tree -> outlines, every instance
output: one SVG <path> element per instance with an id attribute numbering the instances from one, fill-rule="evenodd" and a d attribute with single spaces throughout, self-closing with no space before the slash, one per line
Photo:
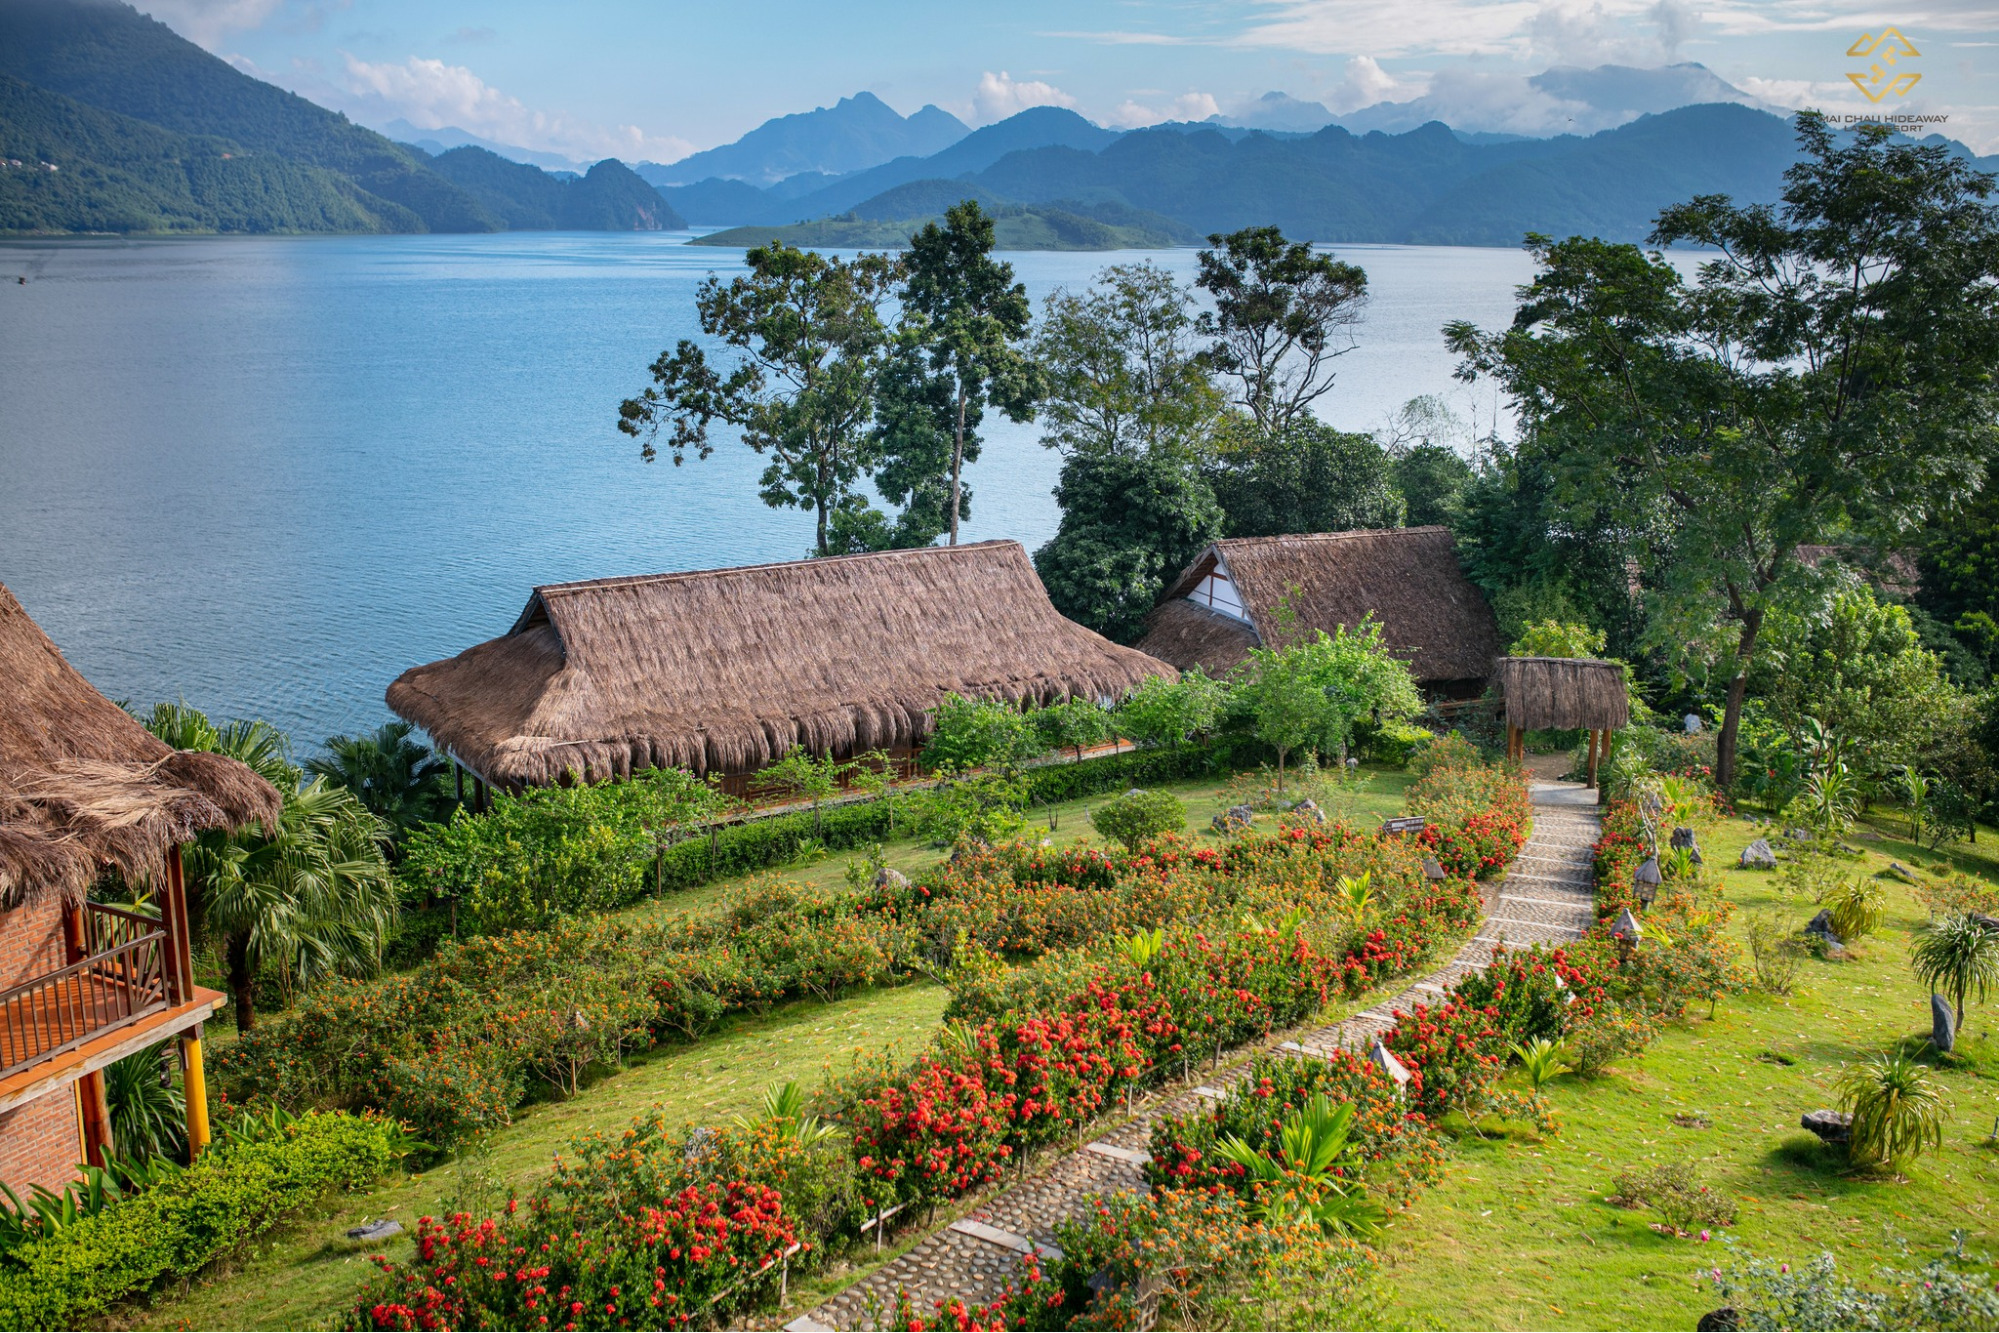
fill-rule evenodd
<path id="1" fill-rule="evenodd" d="M 1336 431 L 1314 420 L 1298 421 L 1273 434 L 1257 431 L 1251 423 L 1238 419 L 1235 429 L 1218 432 L 1212 454 L 1201 470 L 1223 511 L 1228 536 L 1260 536 L 1397 527 L 1403 522 L 1404 509 L 1385 450 L 1369 435 Z"/>
<path id="2" fill-rule="evenodd" d="M 1089 815 L 1092 825 L 1101 836 L 1122 844 L 1129 853 L 1136 854 L 1141 845 L 1164 834 L 1185 829 L 1187 812 L 1184 805 L 1171 791 L 1131 789 L 1118 797 L 1094 807 Z"/>
<path id="3" fill-rule="evenodd" d="M 326 754 L 308 759 L 303 768 L 352 793 L 368 810 L 386 822 L 398 835 L 419 825 L 446 819 L 456 804 L 446 784 L 447 762 L 433 750 L 410 739 L 414 728 L 407 722 L 393 720 L 367 735 L 330 737 L 325 741 Z"/>
<path id="4" fill-rule="evenodd" d="M 853 500 L 869 465 L 876 385 L 890 336 L 879 307 L 899 274 L 896 261 L 881 255 L 862 255 L 848 262 L 776 243 L 747 252 L 748 273 L 725 284 L 710 275 L 696 297 L 702 330 L 736 352 L 733 366 L 718 369 L 700 344 L 685 338 L 649 368 L 653 383 L 620 405 L 618 428 L 641 440 L 641 455 L 648 463 L 656 458 L 658 433 L 670 421 L 669 451 L 679 466 L 690 451 L 704 459 L 714 452 L 709 432 L 716 420 L 738 428 L 745 445 L 771 460 L 761 477 L 761 498 L 772 508 L 796 507 L 816 512 L 816 553 L 831 554 L 834 515 Z"/>
<path id="5" fill-rule="evenodd" d="M 947 210 L 942 228 L 932 221 L 911 238 L 902 293 L 906 317 L 918 326 L 932 373 L 947 379 L 952 395 L 952 440 L 945 510 L 950 545 L 957 545 L 960 519 L 965 511 L 962 471 L 966 462 L 976 457 L 976 439 L 968 434 L 978 411 L 989 402 L 1014 422 L 1028 420 L 1041 390 L 1039 368 L 1018 344 L 1028 335 L 1032 312 L 1024 286 L 1015 282 L 1011 265 L 990 257 L 995 243 L 994 222 L 969 198 Z"/>
<path id="6" fill-rule="evenodd" d="M 1404 523 L 1411 527 L 1433 525 L 1455 527 L 1462 513 L 1464 493 L 1473 479 L 1473 469 L 1457 452 L 1443 445 L 1419 444 L 1391 457 L 1391 478 L 1405 505 Z"/>
<path id="7" fill-rule="evenodd" d="M 951 774 L 981 768 L 1011 770 L 1038 751 L 1039 742 L 1033 725 L 1018 707 L 1003 701 L 969 698 L 949 693 L 936 709 L 931 732 L 921 756 L 924 766 Z"/>
<path id="8" fill-rule="evenodd" d="M 1918 925 L 1911 953 L 1911 965 L 1919 981 L 1933 991 L 1946 991 L 1951 995 L 1960 1027 L 1967 1014 L 1967 997 L 1974 994 L 1982 1003 L 1993 986 L 1999 984 L 1999 932 L 1970 912 L 1956 912 Z"/>
<path id="9" fill-rule="evenodd" d="M 1508 655 L 1584 659 L 1601 657 L 1605 647 L 1605 634 L 1582 624 L 1566 623 L 1550 618 L 1528 625 L 1508 650 Z"/>
<path id="10" fill-rule="evenodd" d="M 238 722 L 220 728 L 186 705 L 160 705 L 147 721 L 148 729 L 175 748 L 208 750 L 242 761 L 277 787 L 284 801 L 275 832 L 254 826 L 233 834 L 211 829 L 181 847 L 193 935 L 222 945 L 239 1032 L 254 1029 L 260 973 L 270 967 L 290 983 L 303 985 L 340 972 L 369 970 L 379 965 L 382 946 L 399 904 L 384 850 L 388 829 L 353 794 L 317 775 L 309 780 L 289 762 L 283 735 L 263 722 Z"/>
<path id="11" fill-rule="evenodd" d="M 1287 757 L 1296 749 L 1345 751 L 1360 720 L 1388 721 L 1408 718 L 1421 710 L 1423 702 L 1406 665 L 1391 656 L 1381 638 L 1381 626 L 1370 618 L 1354 629 L 1340 625 L 1332 636 L 1320 631 L 1287 646 L 1261 646 L 1251 649 L 1234 699 L 1248 712 L 1256 735 L 1278 752 L 1278 789 L 1281 793 Z"/>
<path id="12" fill-rule="evenodd" d="M 1196 667 L 1182 674 L 1178 682 L 1151 676 L 1133 690 L 1118 704 L 1113 721 L 1118 732 L 1138 745 L 1178 747 L 1194 736 L 1212 730 L 1219 718 L 1228 688 Z"/>
<path id="13" fill-rule="evenodd" d="M 1207 356 L 1196 344 L 1192 294 L 1166 271 L 1148 262 L 1108 267 L 1080 294 L 1059 288 L 1049 296 L 1031 349 L 1045 379 L 1043 444 L 1066 453 L 1145 455 L 1164 450 L 1191 454 L 1221 407 L 1221 397 L 1210 379 Z"/>
<path id="14" fill-rule="evenodd" d="M 1841 1105 L 1850 1113 L 1849 1157 L 1867 1166 L 1892 1166 L 1921 1155 L 1926 1148 L 1941 1148 L 1948 1103 L 1943 1087 L 1927 1068 L 1900 1051 L 1859 1062 L 1844 1069 L 1837 1084 Z"/>
<path id="15" fill-rule="evenodd" d="M 1994 184 L 1942 146 L 1897 141 L 1887 125 L 1862 126 L 1842 144 L 1821 117 L 1806 112 L 1797 121 L 1802 158 L 1788 171 L 1781 210 L 1707 195 L 1663 211 L 1651 239 L 1656 244 L 1700 243 L 1720 253 L 1689 286 L 1661 256 L 1594 240 L 1529 237 L 1540 268 L 1508 331 L 1488 335 L 1460 321 L 1445 330 L 1466 378 L 1493 375 L 1510 394 L 1525 430 L 1519 453 L 1546 468 L 1557 500 L 1579 523 L 1618 526 L 1649 571 L 1649 641 L 1684 658 L 1712 654 L 1730 681 L 1718 743 L 1717 782 L 1733 785 L 1742 706 L 1766 618 L 1800 584 L 1799 546 L 1862 538 L 1888 549 L 1912 527 L 1970 492 L 1992 447 L 1999 378 L 1999 212 L 1985 202 Z M 1664 539 L 1639 542 L 1656 523 Z"/>
<path id="16" fill-rule="evenodd" d="M 1313 403 L 1333 388 L 1333 361 L 1354 347 L 1351 331 L 1359 322 L 1366 299 L 1365 271 L 1314 251 L 1308 243 L 1288 241 L 1277 228 L 1265 226 L 1209 236 L 1210 248 L 1199 252 L 1197 285 L 1209 292 L 1215 308 L 1199 317 L 1198 330 L 1212 340 L 1208 355 L 1215 370 L 1236 383 L 1231 401 L 1250 415 L 1262 432 L 1279 435 L 1307 416 Z"/>
<path id="17" fill-rule="evenodd" d="M 1121 454 L 1074 453 L 1065 460 L 1055 493 L 1063 513 L 1056 536 L 1034 554 L 1035 565 L 1055 607 L 1064 615 L 1119 642 L 1130 643 L 1143 633 L 1144 622 L 1166 580 L 1184 568 L 1206 545 L 1223 534 L 1223 515 L 1211 491 L 1181 459 L 1164 452 L 1138 457 Z"/>
<path id="18" fill-rule="evenodd" d="M 1085 749 L 1115 739 L 1115 728 L 1111 713 L 1094 699 L 1078 696 L 1034 711 L 1030 718 L 1046 748 L 1073 750 L 1079 762 Z"/>

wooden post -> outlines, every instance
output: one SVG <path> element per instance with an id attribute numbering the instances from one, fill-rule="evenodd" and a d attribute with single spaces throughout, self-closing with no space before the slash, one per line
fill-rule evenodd
<path id="1" fill-rule="evenodd" d="M 211 1142 L 201 1043 L 203 1030 L 198 1026 L 180 1038 L 186 1117 L 186 1132 L 190 1164 Z"/>
<path id="2" fill-rule="evenodd" d="M 108 1168 L 115 1153 L 102 1069 L 82 1076 L 77 1085 L 82 1108 L 84 1153 L 86 1164 Z"/>
<path id="3" fill-rule="evenodd" d="M 188 1003 L 193 997 L 193 983 L 191 952 L 191 924 L 189 919 L 180 846 L 175 845 L 166 852 L 161 893 L 161 918 L 166 937 L 166 970 L 169 980 L 170 1002 L 174 1004 Z"/>
<path id="4" fill-rule="evenodd" d="M 1596 787 L 1600 750 L 1599 752 L 1600 730 L 1592 728 L 1588 731 L 1587 772 L 1588 784 L 1592 789 Z"/>

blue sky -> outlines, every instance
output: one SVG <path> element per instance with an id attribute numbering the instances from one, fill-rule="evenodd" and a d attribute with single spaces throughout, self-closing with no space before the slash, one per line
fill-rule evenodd
<path id="1" fill-rule="evenodd" d="M 770 116 L 813 108 L 865 88 L 905 113 L 931 101 L 978 125 L 1040 103 L 1062 104 L 1112 126 L 1201 118 L 1277 89 L 1342 110 L 1429 93 L 1529 130 L 1545 114 L 1522 78 L 1556 64 L 1697 62 L 1771 105 L 1873 110 L 1845 76 L 1869 63 L 1846 55 L 1856 39 L 1894 24 L 1921 54 L 1897 66 L 1924 76 L 1894 108 L 1950 118 L 1940 129 L 1985 151 L 1999 150 L 1999 0 L 1918 0 L 1885 8 L 1843 0 L 1279 0 L 1262 3 L 1154 3 L 1149 0 L 1016 0 L 984 5 L 768 0 L 753 4 L 576 0 L 560 5 L 488 0 L 137 0 L 138 6 L 238 66 L 375 125 L 400 116 L 425 129 L 453 125 L 490 138 L 587 159 L 606 156 L 664 161 L 733 139 Z"/>

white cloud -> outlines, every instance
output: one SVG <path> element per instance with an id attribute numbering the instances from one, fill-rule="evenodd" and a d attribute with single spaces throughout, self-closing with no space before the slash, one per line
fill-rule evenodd
<path id="1" fill-rule="evenodd" d="M 1212 95 L 1204 92 L 1191 92 L 1177 96 L 1162 106 L 1150 105 L 1129 99 L 1121 103 L 1107 118 L 1107 123 L 1120 128 L 1136 128 L 1171 121 L 1201 121 L 1220 113 L 1220 106 Z"/>
<path id="2" fill-rule="evenodd" d="M 259 28 L 283 8 L 284 0 L 149 0 L 142 0 L 144 11 L 196 44 L 211 50 L 229 32 Z"/>
<path id="3" fill-rule="evenodd" d="M 1039 80 L 1015 80 L 1003 69 L 996 74 L 990 71 L 983 72 L 972 98 L 972 111 L 975 120 L 981 124 L 1002 120 L 1030 107 L 1048 105 L 1075 108 L 1078 100 L 1053 85 Z"/>
<path id="4" fill-rule="evenodd" d="M 1405 84 L 1383 70 L 1372 56 L 1357 56 L 1347 60 L 1341 82 L 1322 101 L 1332 112 L 1343 113 L 1383 101 L 1399 100 L 1423 91 L 1420 84 Z"/>
<path id="5" fill-rule="evenodd" d="M 333 86 L 333 94 L 350 116 L 363 122 L 402 118 L 423 129 L 459 128 L 490 140 L 587 159 L 615 156 L 629 161 L 646 159 L 672 161 L 691 153 L 692 145 L 675 136 L 656 136 L 630 124 L 607 128 L 532 109 L 490 85 L 467 67 L 415 56 L 400 63 L 364 61 L 345 52 L 344 83 Z"/>

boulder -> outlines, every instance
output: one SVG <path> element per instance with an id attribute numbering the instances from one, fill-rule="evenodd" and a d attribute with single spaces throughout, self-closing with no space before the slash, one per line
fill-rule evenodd
<path id="1" fill-rule="evenodd" d="M 1802 933 L 1819 937 L 1830 944 L 1838 945 L 1844 943 L 1834 930 L 1831 920 L 1829 910 L 1821 909 L 1805 926 Z"/>
<path id="2" fill-rule="evenodd" d="M 1931 996 L 1932 1024 L 1931 1043 L 1939 1053 L 1950 1053 L 1954 1047 L 1957 1017 L 1950 1002 L 1934 991 Z"/>
<path id="3" fill-rule="evenodd" d="M 1724 1307 L 1704 1313 L 1699 1319 L 1696 1326 L 1697 1333 L 1738 1333 L 1742 1326 L 1740 1312 L 1734 1307 Z"/>
<path id="4" fill-rule="evenodd" d="M 1999 918 L 1974 911 L 1967 914 L 1987 931 L 1999 933 Z"/>
<path id="5" fill-rule="evenodd" d="M 1231 834 L 1240 832 L 1249 828 L 1255 819 L 1254 809 L 1247 805 L 1238 805 L 1229 808 L 1216 815 L 1210 823 L 1214 832 L 1222 834 Z"/>
<path id="6" fill-rule="evenodd" d="M 1846 1144 L 1849 1138 L 1851 1117 L 1848 1113 L 1825 1109 L 1803 1113 L 1800 1123 L 1802 1128 L 1811 1132 L 1827 1144 Z"/>
<path id="7" fill-rule="evenodd" d="M 874 888 L 879 889 L 898 889 L 910 887 L 910 880 L 901 872 L 889 867 L 881 867 L 874 878 Z"/>
<path id="8" fill-rule="evenodd" d="M 1916 876 L 1906 867 L 1897 862 L 1891 861 L 1885 873 L 1907 884 L 1914 885 L 1918 883 Z"/>
<path id="9" fill-rule="evenodd" d="M 1739 857 L 1739 867 L 1746 869 L 1756 869 L 1773 870 L 1777 867 L 1777 859 L 1773 849 L 1767 839 L 1758 838 L 1745 847 Z"/>
<path id="10" fill-rule="evenodd" d="M 1291 813 L 1309 820 L 1317 825 L 1326 823 L 1326 817 L 1321 808 L 1311 798 L 1306 798 L 1293 805 L 1291 809 Z"/>
<path id="11" fill-rule="evenodd" d="M 381 1240 L 401 1234 L 403 1229 L 398 1222 L 388 1219 L 382 1219 L 348 1229 L 345 1233 L 347 1239 L 366 1242 Z"/>
<path id="12" fill-rule="evenodd" d="M 1675 849 L 1683 849 L 1689 852 L 1692 865 L 1704 865 L 1704 859 L 1698 844 L 1696 832 L 1693 828 L 1681 826 L 1674 829 L 1670 839 L 1670 846 Z"/>

